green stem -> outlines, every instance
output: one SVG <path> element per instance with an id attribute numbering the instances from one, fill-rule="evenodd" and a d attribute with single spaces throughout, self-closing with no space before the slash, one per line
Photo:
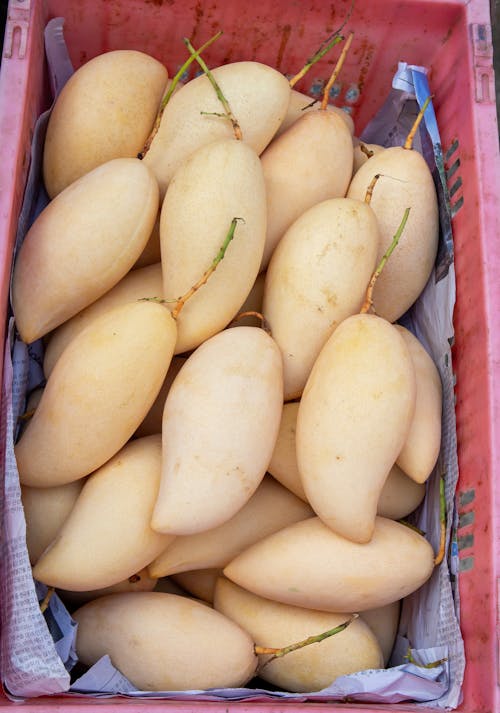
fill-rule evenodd
<path id="1" fill-rule="evenodd" d="M 417 666 L 421 668 L 430 669 L 436 668 L 444 663 L 449 659 L 445 658 L 432 662 L 426 664 L 422 664 L 417 661 L 413 656 L 409 647 L 408 651 L 404 658 L 410 663 Z"/>
<path id="2" fill-rule="evenodd" d="M 302 69 L 293 77 L 289 81 L 290 87 L 293 88 L 318 61 L 330 51 L 333 47 L 345 38 L 341 35 L 337 35 L 338 31 L 337 31 L 327 39 L 313 56 L 308 59 Z"/>
<path id="3" fill-rule="evenodd" d="M 152 130 L 145 143 L 144 147 L 138 155 L 138 159 L 143 159 L 149 149 L 154 138 L 159 128 L 164 111 L 179 82 L 184 73 L 198 56 L 203 51 L 222 35 L 222 31 L 219 31 L 205 43 L 193 54 L 185 61 L 174 77 L 167 92 L 162 101 Z"/>
<path id="4" fill-rule="evenodd" d="M 397 245 L 406 225 L 410 211 L 410 207 L 406 208 L 401 222 L 396 232 L 388 249 L 384 254 L 371 278 L 367 291 L 365 301 L 360 311 L 361 314 L 368 312 L 372 306 L 373 302 L 372 296 L 374 287 L 377 280 Z"/>
<path id="5" fill-rule="evenodd" d="M 413 140 L 417 130 L 421 122 L 425 112 L 431 100 L 432 96 L 430 94 L 426 99 L 421 109 L 418 114 L 414 123 L 408 135 L 403 148 L 407 150 L 411 150 L 412 148 Z"/>
<path id="6" fill-rule="evenodd" d="M 168 103 L 178 83 L 183 75 L 192 63 L 194 61 L 199 57 L 202 52 L 206 49 L 217 39 L 224 33 L 219 31 L 199 48 L 198 50 L 194 51 L 177 72 L 173 79 L 168 91 L 163 100 L 160 109 L 161 112 Z"/>
<path id="7" fill-rule="evenodd" d="M 164 299 L 156 297 L 150 297 L 140 298 L 139 301 L 149 301 L 161 304 L 170 304 L 174 302 L 175 306 L 172 312 L 172 317 L 176 319 L 184 305 L 199 288 L 206 283 L 211 275 L 216 269 L 219 263 L 223 260 L 230 242 L 232 241 L 238 221 L 245 222 L 243 218 L 233 217 L 230 227 L 222 244 L 217 254 L 209 267 L 198 281 L 181 297 L 174 299 Z"/>
<path id="8" fill-rule="evenodd" d="M 257 655 L 272 654 L 270 658 L 258 668 L 261 669 L 275 659 L 283 657 L 287 654 L 305 647 L 311 644 L 318 643 L 345 630 L 352 622 L 360 616 L 354 613 L 349 619 L 336 627 L 320 634 L 311 636 L 299 642 L 283 647 L 274 649 L 274 648 L 263 647 L 255 645 L 254 650 Z"/>
<path id="9" fill-rule="evenodd" d="M 239 125 L 231 110 L 230 106 L 221 89 L 210 70 L 202 58 L 198 56 L 194 48 L 188 38 L 184 38 L 184 42 L 191 55 L 193 56 L 197 55 L 195 58 L 201 68 L 209 80 L 215 90 L 216 94 L 224 109 L 225 115 L 229 120 L 231 122 L 236 139 L 240 140 L 243 138 L 240 126 Z"/>
<path id="10" fill-rule="evenodd" d="M 439 565 L 444 560 L 446 537 L 446 507 L 445 484 L 444 476 L 440 476 L 440 546 L 434 561 L 435 566 Z"/>

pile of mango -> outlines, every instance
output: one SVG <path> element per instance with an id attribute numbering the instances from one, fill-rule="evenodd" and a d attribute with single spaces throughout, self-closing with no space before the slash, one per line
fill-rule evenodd
<path id="1" fill-rule="evenodd" d="M 387 665 L 398 622 L 400 600 L 419 588 L 433 573 L 435 552 L 422 534 L 400 522 L 419 506 L 439 454 L 441 434 L 441 382 L 433 361 L 413 334 L 395 323 L 421 294 L 435 263 L 438 235 L 437 199 L 431 174 L 421 155 L 410 146 L 385 149 L 361 145 L 349 115 L 329 105 L 318 108 L 277 70 L 254 61 L 233 62 L 175 87 L 158 111 L 171 83 L 163 64 L 141 51 L 112 51 L 86 62 L 67 82 L 53 108 L 46 135 L 43 174 L 50 201 L 29 230 L 17 257 L 11 286 L 16 327 L 25 343 L 44 339 L 46 385 L 26 407 L 32 413 L 15 447 L 27 523 L 27 541 L 35 579 L 55 588 L 73 609 L 78 626 L 76 645 L 80 661 L 90 666 L 106 653 L 138 689 L 160 691 L 244 686 L 257 674 L 285 691 L 318 691 L 343 674 Z M 339 633 L 271 661 L 263 650 L 283 647 L 341 626 Z M 369 293 L 371 279 L 407 212 L 398 243 Z"/>

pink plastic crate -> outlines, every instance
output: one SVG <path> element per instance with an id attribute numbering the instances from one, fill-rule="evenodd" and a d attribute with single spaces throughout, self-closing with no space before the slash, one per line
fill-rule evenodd
<path id="1" fill-rule="evenodd" d="M 454 359 L 456 377 L 458 450 L 460 474 L 457 496 L 461 518 L 459 527 L 461 620 L 467 659 L 461 713 L 492 713 L 500 709 L 499 534 L 500 488 L 496 482 L 500 469 L 500 325 L 497 318 L 500 305 L 500 229 L 497 205 L 500 184 L 489 0 L 357 0 L 349 25 L 355 30 L 355 39 L 342 74 L 342 88 L 336 104 L 350 107 L 358 135 L 385 99 L 399 59 L 429 68 L 452 198 L 457 288 Z M 0 80 L 0 230 L 1 310 L 6 314 L 12 251 L 28 168 L 31 137 L 37 116 L 50 105 L 42 32 L 49 18 L 65 16 L 65 36 L 75 68 L 103 51 L 121 48 L 145 50 L 165 63 L 172 76 L 184 57 L 182 39 L 186 35 L 198 46 L 220 28 L 225 34 L 204 56 L 210 65 L 251 58 L 293 74 L 322 40 L 339 26 L 351 6 L 351 1 L 299 0 L 148 0 L 10 0 Z M 97 705 L 102 713 L 164 709 L 178 713 L 204 710 L 219 713 L 230 710 L 247 713 L 309 710 L 315 713 L 346 708 L 351 711 L 418 711 L 412 704 L 386 705 L 290 703 L 199 703 L 114 699 L 106 701 L 60 697 L 33 700 L 20 705 L 25 711 L 56 710 L 63 713 Z M 309 91 L 316 78 L 325 79 L 332 60 L 328 59 L 314 68 L 298 88 Z M 0 697 L 0 706 L 16 705 Z M 2 344 L 6 322 L 0 321 Z"/>

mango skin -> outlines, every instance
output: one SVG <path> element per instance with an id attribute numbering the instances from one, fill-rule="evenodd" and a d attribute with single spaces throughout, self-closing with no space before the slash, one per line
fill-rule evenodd
<path id="1" fill-rule="evenodd" d="M 264 477 L 278 430 L 283 400 L 282 359 L 277 345 L 267 333 L 257 327 L 235 327 L 223 331 L 206 341 L 189 357 L 177 376 L 168 394 L 163 415 L 163 460 L 160 490 L 152 521 L 152 527 L 160 532 L 181 535 L 194 534 L 220 525 L 235 515 L 251 497 Z"/>
<path id="2" fill-rule="evenodd" d="M 390 245 L 408 207 L 410 211 L 406 225 L 398 244 L 387 263 L 374 288 L 373 297 L 375 313 L 391 322 L 401 317 L 418 298 L 431 274 L 437 254 L 439 223 L 437 197 L 432 175 L 422 155 L 414 150 L 407 150 L 400 147 L 390 147 L 374 155 L 360 167 L 353 177 L 347 192 L 348 197 L 364 200 L 367 189 L 376 174 L 381 174 L 373 190 L 370 205 L 377 216 L 381 237 L 378 259 L 379 261 Z"/>
<path id="3" fill-rule="evenodd" d="M 382 650 L 384 661 L 384 666 L 387 666 L 394 646 L 398 628 L 400 615 L 401 605 L 400 600 L 381 607 L 364 611 L 361 616 L 376 636 Z"/>
<path id="4" fill-rule="evenodd" d="M 298 497 L 307 502 L 307 496 L 303 487 L 298 468 L 296 454 L 296 426 L 299 402 L 284 403 L 278 436 L 268 470 L 271 475 Z M 425 495 L 425 485 L 416 483 L 405 474 L 395 463 L 385 481 L 380 494 L 377 506 L 377 514 L 384 517 L 397 520 L 405 517 L 415 510 L 422 501 Z"/>
<path id="5" fill-rule="evenodd" d="M 265 536 L 295 522 L 306 518 L 314 514 L 311 508 L 269 476 L 266 475 L 253 495 L 233 517 L 218 527 L 195 534 L 176 538 L 149 566 L 149 571 L 152 576 L 160 577 L 185 571 L 214 568 L 222 568 L 244 549 Z"/>
<path id="6" fill-rule="evenodd" d="M 90 60 L 76 71 L 63 88 L 55 104 L 50 117 L 44 146 L 43 169 L 44 181 L 49 197 L 53 198 L 74 181 L 100 165 L 115 158 L 135 158 L 142 148 L 152 128 L 167 81 L 167 71 L 161 63 L 147 54 L 132 50 L 118 50 L 102 54 Z"/>
<path id="7" fill-rule="evenodd" d="M 143 249 L 153 226 L 159 203 L 158 187 L 154 176 L 140 160 L 129 158 L 113 160 L 95 169 L 72 184 L 47 205 L 28 231 L 16 259 L 12 282 L 12 303 L 17 328 L 24 342 L 30 343 L 46 334 L 92 303 L 117 284 L 131 268 Z"/>
<path id="8" fill-rule="evenodd" d="M 164 294 L 167 299 L 176 298 L 190 290 L 210 267 L 219 253 L 234 218 L 242 218 L 237 223 L 233 238 L 221 260 L 207 282 L 187 302 L 178 316 L 177 354 L 191 350 L 229 324 L 250 292 L 257 276 L 264 245 L 266 224 L 264 179 L 259 159 L 254 150 L 242 142 L 233 138 L 213 142 L 193 153 L 175 173 L 162 205 L 160 227 Z"/>
<path id="9" fill-rule="evenodd" d="M 352 176 L 353 150 L 351 134 L 344 121 L 336 113 L 316 110 L 307 113 L 270 144 L 261 156 L 267 195 L 267 229 L 265 246 L 261 264 L 261 271 L 266 269 L 274 249 L 290 225 L 308 209 L 323 200 L 345 196 Z"/>
<path id="10" fill-rule="evenodd" d="M 288 129 L 298 119 L 306 113 L 312 111 L 319 109 L 320 105 L 320 100 L 315 100 L 308 95 L 292 89 L 290 93 L 290 99 L 287 111 L 284 119 L 274 138 L 278 137 Z M 329 104 L 326 110 L 336 113 L 345 123 L 351 133 L 354 134 L 354 123 L 350 115 L 342 109 L 333 105 Z"/>
<path id="11" fill-rule="evenodd" d="M 35 488 L 27 486 L 21 486 L 21 495 L 26 521 L 26 534 L 27 546 L 31 564 L 35 564 L 44 551 L 53 540 L 69 515 L 80 493 L 84 483 L 83 479 L 52 488 Z"/>
<path id="12" fill-rule="evenodd" d="M 39 559 L 33 570 L 34 578 L 49 585 L 75 591 L 85 591 L 113 586 L 130 577 L 148 565 L 150 561 L 166 548 L 173 538 L 153 531 L 149 523 L 158 492 L 161 470 L 161 435 L 155 435 L 130 442 L 100 468 L 89 476 L 72 510 L 52 544 Z"/>
<path id="13" fill-rule="evenodd" d="M 260 541 L 235 558 L 224 570 L 224 576 L 244 588 L 266 598 L 301 607 L 337 612 L 358 612 L 386 605 L 416 591 L 431 575 L 434 569 L 434 553 L 430 544 L 420 534 L 402 524 L 377 516 L 373 538 L 366 544 L 354 543 L 337 535 L 324 525 L 319 518 L 311 518 L 290 526 Z"/>
<path id="14" fill-rule="evenodd" d="M 442 387 L 439 372 L 432 359 L 417 337 L 404 327 L 397 325 L 396 327 L 406 342 L 415 368 L 417 390 L 415 412 L 406 441 L 397 459 L 397 464 L 415 483 L 423 484 L 431 474 L 437 461 L 441 445 Z"/>
<path id="15" fill-rule="evenodd" d="M 104 314 L 77 336 L 64 351 L 54 367 L 36 411 L 15 447 L 15 452 L 21 483 L 41 487 L 63 484 L 84 477 L 101 466 L 124 446 L 146 415 L 162 385 L 172 356 L 176 338 L 176 326 L 168 310 L 161 305 L 151 302 L 132 302 Z"/>
<path id="16" fill-rule="evenodd" d="M 115 307 L 146 297 L 162 297 L 162 278 L 161 263 L 132 271 L 123 278 L 107 293 L 58 327 L 50 336 L 44 355 L 44 373 L 47 379 L 52 371 L 57 360 L 71 340 L 93 321 L 97 317 Z"/>
<path id="17" fill-rule="evenodd" d="M 223 117 L 209 116 L 210 112 L 221 114 L 222 106 L 208 78 L 203 75 L 191 80 L 172 96 L 164 111 L 159 128 L 143 160 L 156 174 L 162 198 L 174 174 L 182 163 L 196 150 L 214 141 L 235 136 L 230 120 Z M 267 65 L 258 62 L 245 61 L 226 64 L 211 70 L 240 126 L 243 139 L 259 156 L 271 140 L 285 116 L 290 96 L 290 87 L 284 75 Z"/>
<path id="18" fill-rule="evenodd" d="M 217 580 L 222 575 L 222 569 L 201 569 L 174 574 L 170 579 L 187 593 L 212 605 L 214 596 L 215 587 Z"/>
<path id="19" fill-rule="evenodd" d="M 277 245 L 267 270 L 263 304 L 263 313 L 270 326 L 271 333 L 281 349 L 284 363 L 284 401 L 300 397 L 315 360 L 328 338 L 344 319 L 359 312 L 363 303 L 368 283 L 374 270 L 379 244 L 379 233 L 375 214 L 364 202 L 345 198 L 333 198 L 316 204 L 301 214 L 288 229 Z"/>
<path id="20" fill-rule="evenodd" d="M 259 671 L 259 676 L 286 691 L 299 692 L 318 691 L 330 685 L 337 677 L 362 670 L 383 668 L 382 652 L 375 636 L 363 620 L 359 618 L 350 623 L 346 629 L 318 643 L 312 644 L 269 663 Z M 349 617 L 345 614 L 330 613 L 296 607 L 265 599 L 245 590 L 224 578 L 219 578 L 215 587 L 214 608 L 230 618 L 249 632 L 256 645 L 275 648 L 302 641 L 312 635 L 320 634 L 344 623 Z M 261 654 L 262 663 L 270 657 Z"/>
<path id="21" fill-rule="evenodd" d="M 324 523 L 338 534 L 360 543 L 368 543 L 373 533 L 378 503 L 386 478 L 406 439 L 415 407 L 416 389 L 414 367 L 404 340 L 392 324 L 375 315 L 359 314 L 346 318 L 328 339 L 315 362 L 306 384 L 298 411 L 296 431 L 296 448 L 298 469 L 308 501 Z"/>
<path id="22" fill-rule="evenodd" d="M 226 617 L 203 604 L 177 595 L 155 592 L 116 594 L 100 598 L 83 606 L 72 615 L 78 624 L 76 648 L 79 659 L 89 667 L 105 654 L 109 655 L 113 663 L 139 690 L 164 691 L 240 687 L 253 677 L 257 663 L 250 636 Z"/>

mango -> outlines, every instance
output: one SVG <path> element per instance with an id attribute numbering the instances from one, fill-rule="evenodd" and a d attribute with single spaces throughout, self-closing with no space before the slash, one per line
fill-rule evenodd
<path id="1" fill-rule="evenodd" d="M 144 164 L 136 159 L 123 158 L 114 160 L 100 166 L 73 183 L 48 204 L 35 221 L 26 235 L 16 258 L 12 281 L 12 303 L 17 328 L 24 342 L 30 343 L 46 334 L 82 310 L 116 285 L 131 268 L 144 248 L 153 225 L 158 208 L 158 187 L 154 177 Z"/>
<path id="2" fill-rule="evenodd" d="M 131 441 L 104 465 L 89 476 L 71 512 L 51 545 L 38 560 L 33 570 L 34 578 L 51 586 L 76 591 L 83 591 L 108 587 L 119 583 L 141 570 L 165 548 L 173 538 L 157 533 L 150 528 L 150 520 L 158 492 L 161 469 L 161 436 L 157 435 Z"/>
<path id="3" fill-rule="evenodd" d="M 168 310 L 161 305 L 151 302 L 132 302 L 103 314 L 71 341 L 58 360 L 48 380 L 39 406 L 15 447 L 15 454 L 21 482 L 26 485 L 45 487 L 71 482 L 87 475 L 101 466 L 124 446 L 141 422 L 154 401 L 164 380 L 173 352 L 176 336 L 176 326 Z"/>
<path id="4" fill-rule="evenodd" d="M 393 323 L 406 312 L 421 294 L 432 272 L 437 252 L 439 223 L 437 197 L 432 175 L 422 155 L 415 150 L 410 150 L 399 147 L 391 147 L 375 155 L 360 167 L 353 177 L 347 192 L 348 197 L 363 200 L 375 175 L 381 174 L 373 189 L 370 205 L 377 216 L 381 237 L 378 260 L 380 260 L 391 244 L 401 222 L 406 208 L 410 208 L 410 213 L 404 230 L 397 246 L 376 283 L 373 294 L 375 313 Z"/>
<path id="5" fill-rule="evenodd" d="M 214 141 L 235 136 L 231 123 L 226 117 L 216 116 L 224 110 L 207 76 L 200 76 L 188 82 L 172 96 L 163 113 L 159 128 L 143 161 L 151 168 L 158 180 L 161 196 L 165 195 L 166 190 L 176 170 L 194 151 Z M 245 61 L 229 63 L 211 70 L 225 97 L 241 129 L 243 141 L 259 155 L 272 139 L 286 114 L 290 93 L 290 86 L 283 74 L 268 66 L 258 62 Z"/>
<path id="6" fill-rule="evenodd" d="M 358 543 L 366 543 L 372 537 L 379 498 L 388 473 L 397 458 L 406 439 L 415 407 L 416 390 L 414 367 L 404 340 L 392 324 L 375 315 L 359 314 L 345 319 L 333 333 L 322 349 L 309 376 L 298 410 L 296 432 L 296 449 L 298 469 L 308 501 L 325 524 L 337 533 Z"/>
<path id="7" fill-rule="evenodd" d="M 152 128 L 167 81 L 167 71 L 161 63 L 145 53 L 133 50 L 117 50 L 102 54 L 88 61 L 73 74 L 63 88 L 50 115 L 44 147 L 43 166 L 44 181 L 49 197 L 53 198 L 69 185 L 98 166 L 116 158 L 135 158 L 142 148 Z"/>
<path id="8" fill-rule="evenodd" d="M 271 456 L 278 430 L 283 400 L 282 361 L 278 346 L 267 333 L 257 327 L 236 327 L 221 332 L 200 345 L 188 359 L 174 381 L 168 394 L 163 415 L 163 457 L 161 486 L 151 525 L 156 531 L 178 535 L 189 535 L 216 527 L 233 517 L 248 501 L 263 479 Z"/>
<path id="9" fill-rule="evenodd" d="M 332 684 L 337 677 L 368 669 L 383 668 L 383 656 L 375 635 L 362 619 L 358 617 L 346 629 L 320 642 L 309 645 L 270 662 L 259 670 L 260 677 L 286 691 L 303 692 L 318 691 Z M 296 607 L 265 599 L 245 590 L 224 578 L 219 578 L 216 585 L 214 600 L 214 608 L 238 624 L 247 631 L 258 646 L 277 648 L 302 641 L 310 636 L 321 634 L 342 624 L 349 618 L 346 614 L 330 613 Z M 262 654 L 259 659 L 263 663 L 270 657 Z"/>
<path id="10" fill-rule="evenodd" d="M 260 539 L 288 525 L 314 515 L 311 508 L 269 476 L 265 476 L 258 488 L 252 496 L 234 516 L 218 527 L 192 535 L 177 537 L 167 547 L 149 566 L 150 576 L 159 577 L 192 570 L 222 568 L 244 549 Z"/>
<path id="11" fill-rule="evenodd" d="M 81 607 L 72 615 L 78 624 L 76 643 L 77 655 L 83 664 L 90 666 L 105 654 L 109 655 L 113 663 L 139 690 L 164 691 L 240 687 L 253 677 L 257 663 L 250 636 L 228 618 L 199 602 L 172 594 L 153 592 L 115 594 L 100 598 Z"/>
<path id="12" fill-rule="evenodd" d="M 288 229 L 276 247 L 267 270 L 263 303 L 263 313 L 282 352 L 284 365 L 284 397 L 286 401 L 300 397 L 314 363 L 326 341 L 344 319 L 359 312 L 363 304 L 368 284 L 375 268 L 379 242 L 379 233 L 375 214 L 365 202 L 344 198 L 334 198 L 318 203 L 304 212 Z"/>
<path id="13" fill-rule="evenodd" d="M 217 256 L 230 228 L 233 218 L 239 218 L 232 241 L 228 245 L 225 255 L 208 281 L 186 303 L 177 318 L 178 334 L 176 353 L 182 353 L 192 349 L 224 328 L 236 314 L 252 288 L 258 273 L 265 239 L 265 189 L 261 166 L 256 152 L 245 144 L 234 139 L 224 139 L 210 144 L 198 150 L 179 168 L 170 184 L 162 206 L 160 226 L 164 294 L 166 299 L 175 299 L 190 290 L 210 267 Z"/>
<path id="14" fill-rule="evenodd" d="M 428 580 L 434 570 L 434 555 L 431 545 L 413 529 L 389 519 L 377 517 L 373 536 L 370 542 L 362 544 L 355 543 L 334 533 L 317 518 L 310 518 L 285 528 L 253 545 L 235 558 L 224 570 L 224 576 L 244 588 L 260 596 L 296 606 L 335 612 L 360 612 L 388 604 L 402 598 L 415 591 Z"/>

